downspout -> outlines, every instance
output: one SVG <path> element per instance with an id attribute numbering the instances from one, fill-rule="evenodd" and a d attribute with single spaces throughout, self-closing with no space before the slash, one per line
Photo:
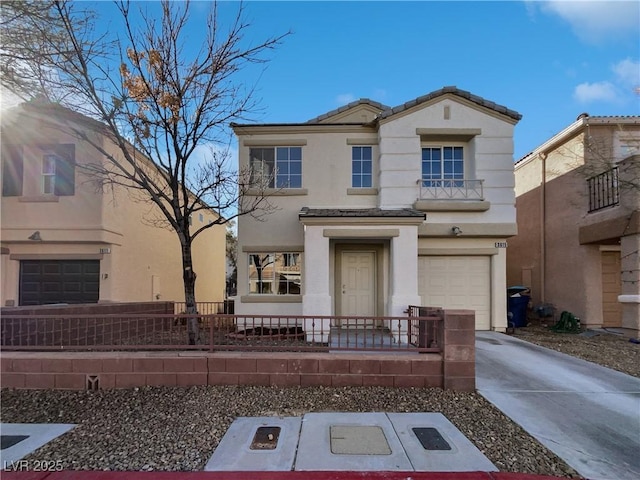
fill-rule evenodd
<path id="1" fill-rule="evenodd" d="M 545 304 L 545 288 L 546 266 L 546 165 L 547 155 L 544 151 L 539 154 L 542 161 L 541 164 L 542 171 L 541 172 L 541 186 L 540 207 L 541 215 L 540 242 L 540 250 L 541 254 L 540 263 L 540 302 Z"/>

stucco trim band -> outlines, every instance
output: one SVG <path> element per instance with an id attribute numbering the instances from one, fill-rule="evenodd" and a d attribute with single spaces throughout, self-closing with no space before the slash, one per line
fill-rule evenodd
<path id="1" fill-rule="evenodd" d="M 323 132 L 353 133 L 357 134 L 361 133 L 376 134 L 378 130 L 373 126 L 358 124 L 323 124 L 315 123 L 313 124 L 276 124 L 254 125 L 240 125 L 232 126 L 233 129 L 237 136 L 246 135 L 279 134 L 299 134 Z"/>
<path id="2" fill-rule="evenodd" d="M 422 211 L 486 211 L 490 209 L 491 203 L 486 200 L 458 200 L 460 201 L 452 200 L 417 200 L 414 205 L 414 209 Z"/>
<path id="3" fill-rule="evenodd" d="M 275 140 L 243 140 L 243 146 L 307 146 L 307 139 L 277 139 Z"/>
<path id="4" fill-rule="evenodd" d="M 398 237 L 400 233 L 399 229 L 365 229 L 367 230 L 359 229 L 323 229 L 323 237 L 334 238 L 387 238 Z"/>
<path id="5" fill-rule="evenodd" d="M 263 190 L 253 189 L 248 189 L 246 193 L 249 196 L 303 196 L 308 194 L 308 189 L 304 188 L 290 188 L 276 189 L 268 188 Z"/>
<path id="6" fill-rule="evenodd" d="M 18 202 L 23 203 L 59 203 L 59 196 L 55 195 L 41 195 L 39 196 L 22 196 L 18 197 Z"/>

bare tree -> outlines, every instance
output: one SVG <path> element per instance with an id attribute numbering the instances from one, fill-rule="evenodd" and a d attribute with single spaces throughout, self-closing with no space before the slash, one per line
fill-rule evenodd
<path id="1" fill-rule="evenodd" d="M 226 291 L 228 295 L 235 295 L 237 287 L 237 251 L 238 241 L 237 236 L 233 229 L 233 223 L 227 224 L 226 237 L 226 259 L 230 270 L 227 274 Z"/>
<path id="2" fill-rule="evenodd" d="M 118 155 L 110 154 L 101 143 L 83 129 L 71 126 L 75 135 L 95 148 L 107 161 L 79 166 L 103 185 L 121 185 L 155 205 L 159 215 L 151 220 L 157 226 L 172 229 L 180 239 L 186 314 L 197 313 L 195 293 L 196 276 L 192 258 L 192 242 L 204 231 L 246 213 L 260 217 L 271 208 L 266 195 L 246 195 L 251 186 L 249 171 L 238 171 L 230 164 L 228 123 L 245 118 L 257 108 L 253 88 L 246 88 L 234 81 L 236 74 L 249 65 L 267 61 L 261 56 L 277 46 L 288 33 L 252 44 L 244 38 L 250 24 L 244 20 L 243 4 L 239 4 L 235 18 L 227 25 L 220 25 L 217 2 L 212 3 L 205 30 L 196 33 L 190 20 L 190 3 L 164 0 L 160 5 L 160 13 L 155 16 L 148 10 L 133 11 L 128 1 L 116 2 L 125 37 L 111 44 L 106 37 L 97 37 L 91 28 L 77 28 L 77 14 L 71 2 L 53 0 L 51 13 L 66 39 L 61 45 L 54 36 L 47 45 L 42 63 L 55 69 L 50 86 L 65 92 L 74 108 L 104 124 L 103 134 L 118 146 Z M 218 215 L 215 222 L 191 229 L 189 217 L 203 210 L 212 211 Z M 186 48 L 186 36 L 203 38 L 199 50 L 191 56 Z M 189 343 L 194 344 L 198 336 L 198 322 L 195 316 L 188 321 Z M 107 58 L 114 51 L 117 57 L 117 66 Z M 204 160 L 200 157 L 203 149 L 210 149 Z"/>
<path id="3" fill-rule="evenodd" d="M 5 92 L 9 92 L 19 99 L 28 100 L 38 97 L 56 98 L 65 93 L 51 86 L 56 74 L 55 63 L 50 60 L 59 52 L 70 52 L 71 45 L 64 24 L 58 15 L 53 0 L 5 0 L 0 3 L 0 27 L 2 34 L 0 38 L 0 85 Z M 73 18 L 75 31 L 80 31 L 90 26 L 94 15 L 88 8 L 76 12 Z"/>

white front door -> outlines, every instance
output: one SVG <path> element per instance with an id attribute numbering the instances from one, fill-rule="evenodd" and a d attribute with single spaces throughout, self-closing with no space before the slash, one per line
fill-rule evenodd
<path id="1" fill-rule="evenodd" d="M 376 251 L 342 251 L 341 256 L 341 277 L 340 281 L 341 307 L 340 316 L 366 317 L 376 317 L 376 293 L 377 289 L 376 282 Z M 341 326 L 371 326 L 375 324 L 374 320 L 366 319 L 364 320 L 349 320 Z"/>

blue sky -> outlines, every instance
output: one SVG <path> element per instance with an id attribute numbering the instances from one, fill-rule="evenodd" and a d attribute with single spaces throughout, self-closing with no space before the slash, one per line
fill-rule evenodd
<path id="1" fill-rule="evenodd" d="M 572 122 L 584 111 L 594 115 L 640 115 L 640 94 L 633 92 L 640 84 L 640 3 L 636 2 L 372 2 L 363 2 L 249 2 L 246 10 L 256 29 L 271 35 L 291 28 L 293 33 L 276 52 L 258 84 L 265 111 L 260 120 L 266 122 L 291 122 L 304 121 L 355 99 L 366 97 L 393 106 L 448 85 L 453 85 L 518 111 L 524 117 L 515 129 L 515 159 L 519 158 Z"/>
<path id="2" fill-rule="evenodd" d="M 640 115 L 640 2 L 612 1 L 563 1 L 446 2 L 428 1 L 400 2 L 366 1 L 345 2 L 341 1 L 245 1 L 245 18 L 252 24 L 247 33 L 247 41 L 257 41 L 291 31 L 280 47 L 267 55 L 269 64 L 241 72 L 237 80 L 249 86 L 256 85 L 262 109 L 253 116 L 256 122 L 302 122 L 359 98 L 370 98 L 392 107 L 445 86 L 453 85 L 515 110 L 524 116 L 515 129 L 515 161 L 571 123 L 584 111 L 592 115 Z M 210 2 L 201 1 L 192 5 L 195 22 L 201 21 Z M 237 10 L 237 1 L 221 2 L 222 21 Z M 95 5 L 107 24 L 111 5 L 101 1 Z M 197 47 L 199 34 L 196 24 L 188 47 Z"/>

